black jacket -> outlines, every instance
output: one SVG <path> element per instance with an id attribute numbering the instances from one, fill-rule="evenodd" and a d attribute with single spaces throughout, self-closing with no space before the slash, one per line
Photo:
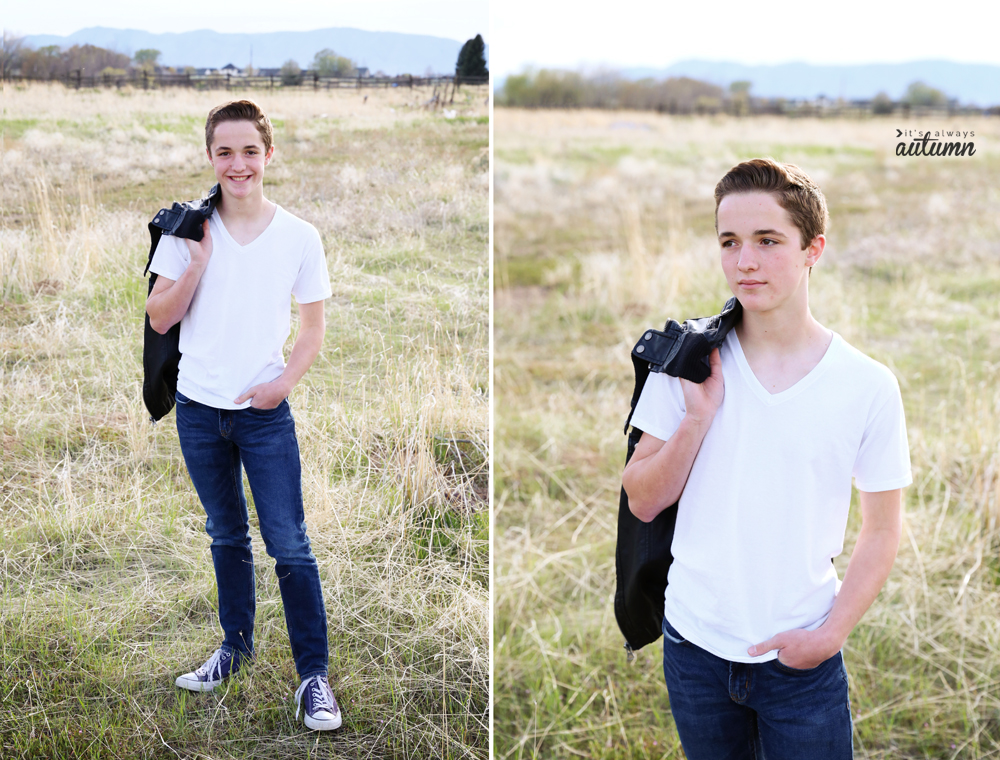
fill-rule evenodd
<path id="1" fill-rule="evenodd" d="M 625 646 L 631 660 L 632 651 L 655 641 L 661 634 L 667 573 L 673 558 L 671 548 L 676 518 L 676 503 L 659 514 L 650 523 L 644 523 L 631 513 L 626 492 L 622 487 L 620 494 L 616 556 L 616 588 L 614 606 L 617 623 L 626 640 Z M 727 334 L 742 318 L 742 306 L 735 297 L 728 300 L 721 313 L 711 317 L 689 320 L 681 324 L 669 319 L 663 331 L 648 329 L 633 348 L 631 356 L 635 373 L 635 382 L 630 411 L 624 427 L 626 433 L 649 372 L 662 372 L 698 383 L 704 382 L 710 374 L 709 353 L 723 343 Z M 643 431 L 633 428 L 628 438 L 626 465 L 630 459 Z"/>
<path id="2" fill-rule="evenodd" d="M 145 317 L 143 360 L 144 377 L 142 390 L 144 402 L 154 423 L 165 415 L 174 407 L 180 356 L 179 345 L 180 323 L 174 324 L 166 334 L 160 334 L 153 330 L 147 313 Z M 147 274 L 161 236 L 165 234 L 200 241 L 203 236 L 203 223 L 212 213 L 220 200 L 221 188 L 217 183 L 204 198 L 180 203 L 175 201 L 170 209 L 161 209 L 148 225 L 151 243 L 147 264 L 143 274 Z M 157 273 L 149 273 L 148 293 L 152 292 L 157 277 Z"/>

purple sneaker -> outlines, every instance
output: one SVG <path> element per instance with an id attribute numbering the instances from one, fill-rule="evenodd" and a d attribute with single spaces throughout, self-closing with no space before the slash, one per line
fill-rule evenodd
<path id="1" fill-rule="evenodd" d="M 219 648 L 203 665 L 193 672 L 187 673 L 178 677 L 175 682 L 175 686 L 193 691 L 210 691 L 214 689 L 230 676 L 239 670 L 243 658 L 237 657 L 232 650 L 225 648 Z"/>
<path id="2" fill-rule="evenodd" d="M 307 727 L 314 730 L 331 730 L 341 727 L 342 717 L 327 679 L 327 675 L 317 675 L 306 679 L 298 688 L 295 694 L 295 699 L 297 708 L 295 718 L 298 719 L 299 712 L 303 695 L 305 696 L 305 710 L 304 721 Z"/>

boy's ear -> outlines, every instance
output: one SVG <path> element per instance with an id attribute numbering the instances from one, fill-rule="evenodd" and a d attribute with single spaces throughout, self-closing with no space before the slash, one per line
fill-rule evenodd
<path id="1" fill-rule="evenodd" d="M 206 154 L 210 163 L 212 163 L 212 156 L 211 151 L 210 149 L 206 147 Z"/>
<path id="2" fill-rule="evenodd" d="M 806 266 L 810 268 L 816 264 L 822 255 L 825 249 L 826 241 L 825 235 L 816 235 L 806 248 Z"/>
<path id="3" fill-rule="evenodd" d="M 273 143 L 264 155 L 264 162 L 266 166 L 269 163 L 273 156 L 275 151 L 275 146 Z"/>

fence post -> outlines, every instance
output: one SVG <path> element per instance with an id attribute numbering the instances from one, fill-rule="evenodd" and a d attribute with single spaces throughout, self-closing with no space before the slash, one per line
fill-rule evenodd
<path id="1" fill-rule="evenodd" d="M 144 69 L 143 72 L 143 89 L 148 91 L 148 81 L 149 77 L 148 74 L 148 70 Z"/>

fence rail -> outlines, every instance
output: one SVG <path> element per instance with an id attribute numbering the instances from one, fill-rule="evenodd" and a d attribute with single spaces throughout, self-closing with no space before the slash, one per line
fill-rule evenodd
<path id="1" fill-rule="evenodd" d="M 417 88 L 448 86 L 455 87 L 485 85 L 489 84 L 489 77 L 416 77 L 412 76 L 380 77 L 328 77 L 305 71 L 294 78 L 280 75 L 256 76 L 212 75 L 202 76 L 187 74 L 154 74 L 134 72 L 126 75 L 102 74 L 85 75 L 80 69 L 62 75 L 47 77 L 29 77 L 17 75 L 4 75 L 3 80 L 11 82 L 58 82 L 70 88 L 122 88 L 127 86 L 146 90 L 174 87 L 187 87 L 197 89 L 304 89 L 323 90 L 340 89 Z"/>

